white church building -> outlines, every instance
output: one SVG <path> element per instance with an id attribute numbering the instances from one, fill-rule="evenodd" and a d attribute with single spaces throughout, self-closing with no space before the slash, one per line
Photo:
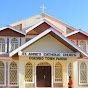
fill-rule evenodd
<path id="1" fill-rule="evenodd" d="M 0 28 L 0 88 L 46 88 L 44 87 L 51 88 L 68 88 L 68 77 L 72 75 L 73 84 L 73 88 L 88 88 L 88 33 L 80 29 L 77 29 L 59 20 L 44 13 L 42 13 L 29 18 L 28 18 L 12 24 Z"/>

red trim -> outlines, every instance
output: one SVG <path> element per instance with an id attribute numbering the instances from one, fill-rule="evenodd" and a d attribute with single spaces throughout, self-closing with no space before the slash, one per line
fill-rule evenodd
<path id="1" fill-rule="evenodd" d="M 9 57 L 9 54 L 0 54 L 0 57 Z"/>

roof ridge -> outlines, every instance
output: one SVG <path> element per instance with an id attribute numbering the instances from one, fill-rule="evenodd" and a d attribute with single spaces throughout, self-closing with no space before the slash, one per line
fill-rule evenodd
<path id="1" fill-rule="evenodd" d="M 78 29 L 79 30 L 76 30 L 65 35 L 65 37 L 66 37 L 70 36 L 79 32 L 86 35 L 87 37 L 88 35 L 88 33 L 82 30 Z"/>
<path id="2" fill-rule="evenodd" d="M 6 29 L 6 28 L 10 28 L 11 29 L 24 35 L 26 35 L 25 32 L 22 31 L 12 27 L 8 25 L 6 26 L 4 26 L 0 28 L 0 31 Z"/>

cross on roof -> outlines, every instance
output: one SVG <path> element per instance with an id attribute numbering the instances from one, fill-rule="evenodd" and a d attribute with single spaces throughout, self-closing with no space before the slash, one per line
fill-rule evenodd
<path id="1" fill-rule="evenodd" d="M 44 7 L 44 5 L 41 7 L 39 8 L 42 8 L 42 13 L 44 13 L 44 9 L 46 9 L 46 7 Z"/>

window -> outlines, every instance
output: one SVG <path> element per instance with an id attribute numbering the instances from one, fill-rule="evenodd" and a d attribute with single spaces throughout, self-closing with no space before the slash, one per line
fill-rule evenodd
<path id="1" fill-rule="evenodd" d="M 70 62 L 68 65 L 68 77 L 71 76 L 72 78 L 72 64 Z"/>
<path id="2" fill-rule="evenodd" d="M 37 65 L 39 66 L 52 66 L 47 62 L 42 62 Z M 48 56 L 47 58 L 49 58 Z"/>
<path id="3" fill-rule="evenodd" d="M 25 82 L 33 82 L 33 66 L 29 61 L 27 64 L 26 62 L 25 69 Z"/>
<path id="4" fill-rule="evenodd" d="M 18 25 L 12 27 L 19 30 L 22 30 L 22 24 L 18 24 Z"/>
<path id="5" fill-rule="evenodd" d="M 61 63 L 57 62 L 55 65 L 55 81 L 60 82 L 62 82 L 62 67 Z"/>
<path id="6" fill-rule="evenodd" d="M 71 28 L 66 27 L 66 34 L 67 34 L 73 31 Z"/>
<path id="7" fill-rule="evenodd" d="M 9 84 L 12 85 L 17 85 L 17 65 L 14 61 L 10 64 L 9 69 Z"/>
<path id="8" fill-rule="evenodd" d="M 83 50 L 86 51 L 86 42 L 84 41 L 80 41 L 79 47 Z"/>
<path id="9" fill-rule="evenodd" d="M 26 38 L 25 42 L 27 42 L 33 38 Z"/>
<path id="10" fill-rule="evenodd" d="M 4 85 L 5 83 L 5 74 L 4 76 L 5 72 L 5 67 L 3 62 L 1 60 L 0 62 L 0 85 Z"/>
<path id="11" fill-rule="evenodd" d="M 0 38 L 0 52 L 5 52 L 5 40 L 2 38 Z"/>
<path id="12" fill-rule="evenodd" d="M 12 51 L 17 48 L 18 48 L 18 40 L 15 38 L 14 37 L 11 41 L 11 51 Z"/>
<path id="13" fill-rule="evenodd" d="M 80 65 L 80 83 L 87 83 L 87 67 L 85 63 L 83 61 Z"/>

